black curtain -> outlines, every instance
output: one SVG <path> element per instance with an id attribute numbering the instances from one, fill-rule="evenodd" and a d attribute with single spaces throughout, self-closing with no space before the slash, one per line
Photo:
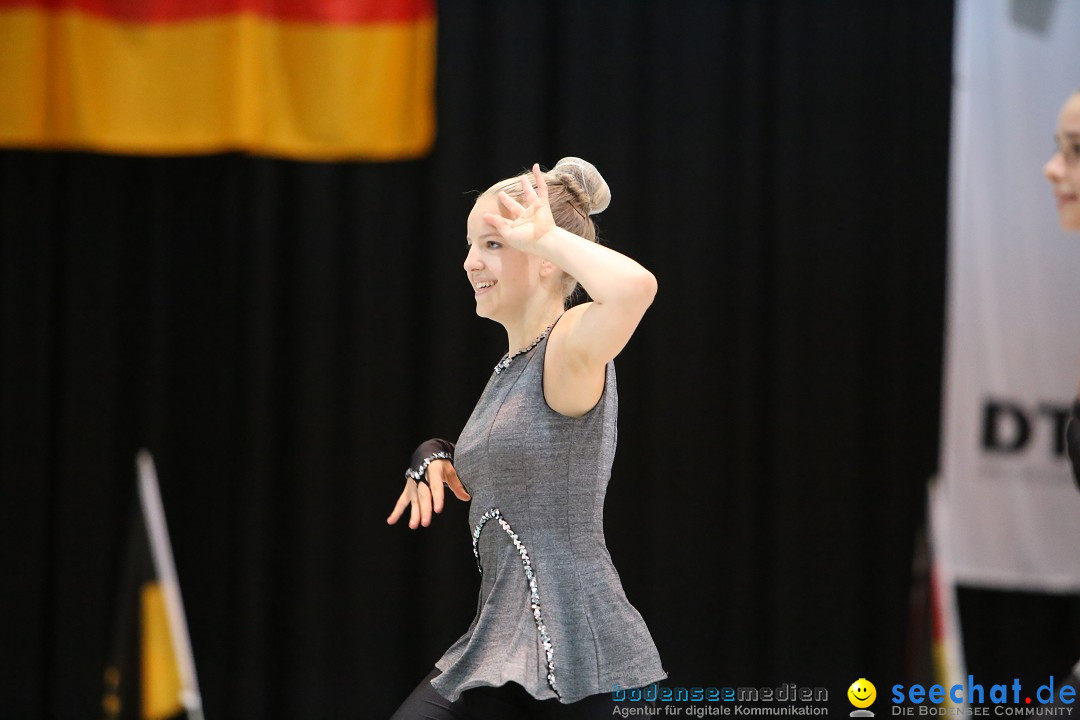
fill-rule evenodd
<path id="1" fill-rule="evenodd" d="M 661 290 L 638 333 L 617 361 L 621 397 L 620 445 L 606 508 L 608 542 L 630 598 L 649 622 L 674 686 L 823 685 L 837 701 L 859 676 L 879 686 L 924 679 L 912 657 L 912 565 L 927 480 L 936 472 L 942 355 L 952 11 L 951 2 L 564 1 L 536 3 L 455 0 L 439 6 L 438 141 L 430 157 L 412 162 L 315 164 L 233 155 L 191 158 L 139 158 L 11 150 L 0 153 L 0 545 L 4 550 L 0 632 L 4 697 L 13 717 L 95 717 L 127 516 L 134 504 L 134 452 L 146 446 L 157 460 L 208 718 L 386 717 L 470 621 L 478 585 L 464 507 L 453 500 L 430 529 L 385 526 L 412 446 L 428 436 L 456 437 L 506 342 L 500 327 L 475 317 L 463 272 L 465 219 L 476 192 L 530 164 L 578 154 L 595 163 L 613 187 L 613 204 L 599 219 L 603 239 L 656 272 Z M 1071 635 L 1040 638 L 1038 658 L 1066 666 L 1080 639 L 1074 622 Z"/>

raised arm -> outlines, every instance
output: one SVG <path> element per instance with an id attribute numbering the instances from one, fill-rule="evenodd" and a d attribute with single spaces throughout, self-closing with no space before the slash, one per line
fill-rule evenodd
<path id="1" fill-rule="evenodd" d="M 622 350 L 633 334 L 644 314 L 653 301 L 657 290 L 657 281 L 653 274 L 634 260 L 611 249 L 589 241 L 556 227 L 537 240 L 536 254 L 550 261 L 575 278 L 589 294 L 593 301 L 571 309 L 561 321 L 562 348 L 568 359 L 581 366 L 601 369 Z"/>
<path id="2" fill-rule="evenodd" d="M 551 218 L 547 187 L 538 165 L 533 164 L 532 173 L 535 189 L 526 176 L 522 178 L 523 205 L 502 191 L 498 196 L 511 218 L 489 213 L 485 218 L 510 245 L 548 261 L 577 280 L 592 298 L 592 302 L 580 305 L 566 312 L 550 336 L 545 367 L 545 396 L 552 408 L 567 415 L 580 415 L 592 408 L 602 393 L 606 366 L 626 345 L 655 296 L 658 284 L 652 273 L 630 258 L 558 227 Z"/>

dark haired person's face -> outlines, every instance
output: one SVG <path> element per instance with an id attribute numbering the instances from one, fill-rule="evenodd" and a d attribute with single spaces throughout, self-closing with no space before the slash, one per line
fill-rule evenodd
<path id="1" fill-rule="evenodd" d="M 1056 135 L 1057 149 L 1044 167 L 1044 174 L 1053 186 L 1061 226 L 1067 230 L 1080 231 L 1080 93 L 1076 93 L 1067 101 L 1060 112 Z"/>

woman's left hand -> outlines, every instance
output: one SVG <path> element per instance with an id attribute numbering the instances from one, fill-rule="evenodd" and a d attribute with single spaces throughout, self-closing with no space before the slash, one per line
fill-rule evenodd
<path id="1" fill-rule="evenodd" d="M 496 229 L 508 245 L 525 252 L 531 252 L 539 239 L 556 227 L 549 205 L 547 185 L 543 177 L 538 164 L 533 163 L 532 178 L 536 184 L 536 188 L 530 183 L 528 176 L 522 176 L 521 183 L 524 201 L 523 205 L 503 191 L 498 192 L 498 199 L 510 217 L 492 213 L 487 213 L 484 218 L 487 223 Z"/>

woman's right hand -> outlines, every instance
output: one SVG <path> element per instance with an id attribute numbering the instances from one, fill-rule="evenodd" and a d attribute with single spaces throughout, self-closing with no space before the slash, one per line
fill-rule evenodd
<path id="1" fill-rule="evenodd" d="M 431 523 L 432 512 L 440 513 L 444 506 L 444 483 L 460 501 L 469 501 L 471 497 L 464 487 L 451 462 L 447 460 L 434 460 L 427 467 L 427 482 L 417 482 L 408 477 L 405 481 L 405 486 L 392 512 L 387 519 L 388 524 L 395 524 L 403 514 L 406 507 L 410 507 L 409 529 L 415 529 L 420 526 L 427 527 Z"/>

